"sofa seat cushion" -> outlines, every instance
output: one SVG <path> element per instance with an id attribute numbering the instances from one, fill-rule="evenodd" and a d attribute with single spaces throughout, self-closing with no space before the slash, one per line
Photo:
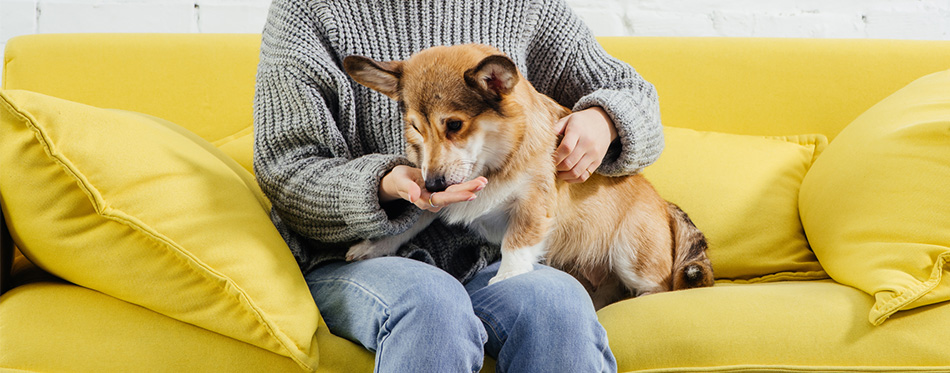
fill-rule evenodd
<path id="1" fill-rule="evenodd" d="M 803 223 L 816 255 L 830 276 L 839 282 L 862 290 L 877 298 L 867 317 L 871 323 L 881 324 L 891 315 L 899 311 L 950 300 L 950 165 L 950 69 L 921 77 L 873 106 L 847 126 L 827 148 L 803 181 L 800 201 Z"/>
<path id="2" fill-rule="evenodd" d="M 671 127 L 666 127 L 664 131 L 666 146 L 658 161 L 642 172 L 663 197 L 681 207 L 708 239 L 708 253 L 717 281 L 758 282 L 797 279 L 820 279 L 828 277 L 808 245 L 799 215 L 798 200 L 800 184 L 815 159 L 828 142 L 823 135 L 807 135 L 783 137 L 772 137 L 730 134 Z"/>
<path id="3" fill-rule="evenodd" d="M 156 370 L 189 372 L 207 371 L 278 371 L 293 372 L 302 370 L 293 360 L 243 342 L 168 317 L 95 291 L 63 282 L 53 281 L 35 283 L 14 288 L 0 298 L 0 319 L 15 321 L 6 323 L 0 329 L 0 345 L 4 346 L 0 358 L 0 367 L 38 372 L 108 372 Z"/>
<path id="4" fill-rule="evenodd" d="M 22 253 L 39 267 L 66 280 L 168 316 L 289 357 L 308 370 L 318 365 L 314 339 L 319 313 L 293 257 L 268 217 L 268 203 L 250 173 L 204 140 L 169 122 L 133 113 L 102 109 L 27 91 L 1 91 L 0 96 L 0 149 L 2 206 L 14 241 Z"/>
<path id="5" fill-rule="evenodd" d="M 862 291 L 827 280 L 813 281 L 718 285 L 714 287 L 656 294 L 617 303 L 600 310 L 598 314 L 608 333 L 611 348 L 617 358 L 620 372 L 639 370 L 688 372 L 773 370 L 780 371 L 949 371 L 950 361 L 946 331 L 950 329 L 950 305 L 944 304 L 920 308 L 894 316 L 886 325 L 875 327 L 865 321 L 866 311 L 875 300 Z"/>
<path id="6" fill-rule="evenodd" d="M 17 282 L 26 282 L 0 297 L 0 320 L 17 320 L 0 326 L 0 346 L 4 346 L 0 358 L 0 370 L 14 369 L 38 372 L 138 372 L 161 371 L 196 372 L 295 372 L 303 370 L 293 360 L 254 346 L 117 299 L 104 294 L 59 280 L 25 261 L 18 261 Z M 373 371 L 373 354 L 350 341 L 331 335 L 321 317 L 315 341 L 321 346 L 318 372 Z M 78 343 L 61 343 L 72 340 Z"/>

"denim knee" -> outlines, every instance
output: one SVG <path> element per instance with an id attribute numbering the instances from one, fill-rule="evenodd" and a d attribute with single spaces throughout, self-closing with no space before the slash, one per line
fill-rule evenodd
<path id="1" fill-rule="evenodd" d="M 406 258 L 386 257 L 346 264 L 337 263 L 307 274 L 307 281 L 331 332 L 357 342 L 377 352 L 376 363 L 378 370 L 383 372 L 436 371 L 478 371 L 483 361 L 483 348 L 487 335 L 479 319 L 475 316 L 468 294 L 457 280 L 443 271 L 430 265 Z"/>
<path id="2" fill-rule="evenodd" d="M 462 284 L 456 279 L 443 270 L 428 264 L 414 260 L 400 257 L 382 257 L 366 261 L 363 265 L 372 265 L 368 269 L 384 277 L 383 281 L 389 282 L 385 287 L 385 293 L 377 294 L 390 310 L 391 314 L 396 314 L 400 311 L 408 311 L 439 316 L 431 321 L 438 322 L 443 319 L 462 317 L 469 317 L 478 321 L 474 316 L 470 299 Z"/>
<path id="3" fill-rule="evenodd" d="M 389 303 L 390 313 L 388 320 L 382 325 L 381 348 L 390 352 L 395 361 L 385 362 L 386 358 L 378 355 L 377 363 L 394 367 L 394 371 L 476 371 L 480 369 L 483 358 L 483 346 L 489 338 L 480 320 L 475 316 L 469 296 L 460 282 L 443 271 L 428 265 L 416 269 L 412 277 L 401 289 Z M 403 338 L 398 342 L 385 343 L 386 335 L 401 334 Z M 442 361 L 449 355 L 457 355 L 462 360 L 458 362 Z M 406 359 L 409 353 L 413 358 L 412 365 L 400 360 Z M 459 362 L 463 366 L 452 366 Z M 394 344 L 411 346 L 394 346 Z M 417 349 L 426 351 L 410 351 Z"/>
<path id="4" fill-rule="evenodd" d="M 511 321 L 493 331 L 502 339 L 506 339 L 508 334 L 523 331 L 539 335 L 547 333 L 556 334 L 575 333 L 601 335 L 601 328 L 587 290 L 572 276 L 562 271 L 539 265 L 534 271 L 507 279 L 486 288 L 472 299 L 481 303 L 475 306 L 477 314 L 488 322 L 485 318 L 503 318 Z M 493 298 L 486 302 L 485 297 Z M 498 311 L 505 315 L 497 315 Z"/>
<path id="5" fill-rule="evenodd" d="M 596 314 L 586 289 L 572 276 L 562 271 L 546 267 L 540 267 L 523 278 L 525 282 L 519 295 L 523 300 L 517 303 L 522 306 L 521 312 L 533 316 L 527 319 L 540 323 L 554 323 L 570 325 L 577 325 L 581 318 L 591 319 L 596 322 Z M 519 275 L 508 280 L 516 280 Z"/>
<path id="6" fill-rule="evenodd" d="M 497 358 L 497 371 L 539 372 L 558 371 L 599 372 L 616 370 L 616 363 L 610 351 L 606 333 L 598 320 L 590 298 L 583 286 L 571 276 L 563 272 L 549 267 L 538 265 L 535 270 L 480 288 L 475 284 L 469 288 L 475 309 L 490 334 L 489 341 L 486 345 L 486 353 Z"/>
<path id="7" fill-rule="evenodd" d="M 417 268 L 413 268 L 412 278 L 407 278 L 399 293 L 393 295 L 394 297 L 390 303 L 390 307 L 401 307 L 410 308 L 422 312 L 438 315 L 470 315 L 474 318 L 471 301 L 462 284 L 456 279 L 447 273 L 431 265 L 421 263 Z"/>

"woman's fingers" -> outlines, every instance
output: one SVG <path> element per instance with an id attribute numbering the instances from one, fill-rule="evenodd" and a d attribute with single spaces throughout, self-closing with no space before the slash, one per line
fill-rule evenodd
<path id="1" fill-rule="evenodd" d="M 454 203 L 471 201 L 477 198 L 476 193 L 484 188 L 487 184 L 487 179 L 483 177 L 479 177 L 470 181 L 453 185 L 447 188 L 445 191 L 433 193 L 423 190 L 417 200 L 413 202 L 418 208 L 434 212 L 438 212 L 443 208 Z"/>
<path id="2" fill-rule="evenodd" d="M 400 188 L 400 195 L 402 198 L 414 203 L 419 199 L 422 192 L 422 188 L 416 183 L 411 180 L 406 180 L 402 188 Z"/>
<path id="3" fill-rule="evenodd" d="M 583 182 L 590 178 L 599 166 L 600 162 L 595 156 L 588 154 L 577 163 L 570 170 L 558 172 L 558 178 L 569 183 L 578 183 Z"/>
<path id="4" fill-rule="evenodd" d="M 460 192 L 464 191 L 477 192 L 481 190 L 486 186 L 488 182 L 487 178 L 481 176 L 472 180 L 465 182 L 449 186 L 445 191 L 448 192 Z"/>
<path id="5" fill-rule="evenodd" d="M 583 182 L 590 178 L 591 174 L 599 167 L 611 143 L 617 135 L 615 127 L 610 118 L 602 108 L 592 107 L 571 114 L 555 123 L 555 129 L 564 135 L 554 155 L 558 178 L 567 182 Z"/>
<path id="6" fill-rule="evenodd" d="M 555 163 L 559 171 L 564 171 L 569 170 L 572 168 L 579 158 L 578 152 L 576 151 L 579 143 L 579 136 L 577 132 L 569 131 L 565 133 L 565 134 L 555 152 Z M 575 156 L 575 158 L 570 159 L 571 156 Z"/>
<path id="7" fill-rule="evenodd" d="M 430 193 L 425 187 L 421 171 L 417 168 L 405 166 L 397 166 L 386 175 L 381 182 L 380 189 L 380 200 L 383 202 L 398 198 L 406 200 L 421 209 L 437 212 L 446 206 L 455 203 L 469 201 L 476 199 L 476 194 L 487 186 L 488 180 L 484 177 L 478 177 L 472 180 L 450 186 L 443 192 Z"/>

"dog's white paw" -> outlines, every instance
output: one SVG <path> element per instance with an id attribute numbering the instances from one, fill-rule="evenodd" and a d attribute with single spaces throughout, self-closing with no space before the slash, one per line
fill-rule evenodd
<path id="1" fill-rule="evenodd" d="M 499 271 L 496 275 L 489 280 L 488 284 L 492 285 L 496 283 L 513 277 L 522 274 L 527 273 L 533 270 L 533 268 L 529 266 L 527 269 L 521 268 L 523 269 L 514 269 L 506 271 Z"/>
<path id="2" fill-rule="evenodd" d="M 393 249 L 386 239 L 374 242 L 370 240 L 365 240 L 351 247 L 347 252 L 346 259 L 349 262 L 369 259 L 391 255 L 398 249 L 398 246 Z"/>
<path id="3" fill-rule="evenodd" d="M 503 280 L 511 278 L 518 275 L 530 272 L 534 269 L 534 264 L 538 262 L 539 257 L 544 253 L 546 247 L 544 241 L 536 245 L 515 250 L 502 250 L 502 257 L 499 269 L 495 276 L 489 280 L 489 285 L 492 285 Z"/>

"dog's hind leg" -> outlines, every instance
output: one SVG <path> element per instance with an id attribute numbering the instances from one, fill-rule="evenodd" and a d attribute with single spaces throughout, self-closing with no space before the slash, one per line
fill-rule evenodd
<path id="1" fill-rule="evenodd" d="M 634 296 L 641 296 L 660 292 L 669 291 L 669 277 L 666 271 L 657 270 L 657 268 L 648 268 L 640 261 L 645 258 L 637 258 L 634 250 L 624 250 L 623 252 L 634 254 L 627 257 L 619 257 L 615 256 L 613 259 L 613 271 L 619 281 L 628 292 Z"/>
<path id="2" fill-rule="evenodd" d="M 639 296 L 672 290 L 671 273 L 673 262 L 673 257 L 671 249 L 673 243 L 667 216 L 662 213 L 651 212 L 641 208 L 635 213 L 629 214 L 627 219 L 620 226 L 611 251 L 611 263 L 614 272 L 620 280 L 635 296 Z"/>

